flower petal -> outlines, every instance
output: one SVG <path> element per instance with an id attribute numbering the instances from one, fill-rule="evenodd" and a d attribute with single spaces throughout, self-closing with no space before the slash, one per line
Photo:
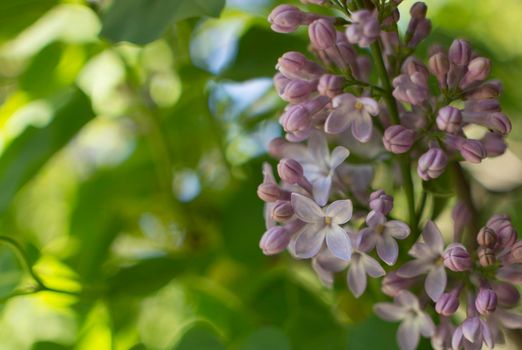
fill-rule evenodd
<path id="1" fill-rule="evenodd" d="M 456 329 L 452 337 L 452 348 L 455 350 L 461 349 L 462 347 L 463 337 L 463 333 L 462 326 Z"/>
<path id="2" fill-rule="evenodd" d="M 410 232 L 410 229 L 408 225 L 403 222 L 395 220 L 391 220 L 393 221 L 389 221 L 384 224 L 385 228 L 385 233 L 387 233 L 397 239 L 403 239 L 409 236 Z"/>
<path id="3" fill-rule="evenodd" d="M 339 272 L 343 270 L 348 266 L 349 262 L 338 258 L 333 255 L 329 249 L 322 249 L 314 259 L 317 263 L 319 265 L 325 270 L 333 272 Z"/>
<path id="4" fill-rule="evenodd" d="M 328 144 L 326 138 L 323 134 L 319 132 L 314 132 L 310 137 L 308 143 L 308 150 L 312 159 L 309 159 L 315 163 L 321 163 L 321 164 L 325 163 L 329 156 L 329 151 Z"/>
<path id="5" fill-rule="evenodd" d="M 390 266 L 394 265 L 397 259 L 399 250 L 398 245 L 394 238 L 390 234 L 383 233 L 377 241 L 377 254 L 384 262 Z"/>
<path id="6" fill-rule="evenodd" d="M 342 146 L 337 146 L 332 152 L 330 159 L 329 165 L 331 170 L 333 170 L 336 168 L 346 160 L 350 153 L 348 149 Z"/>
<path id="7" fill-rule="evenodd" d="M 373 229 L 369 228 L 363 228 L 359 233 L 358 240 L 357 244 L 358 243 L 356 248 L 364 252 L 367 252 L 371 250 L 375 247 L 377 239 L 377 235 Z"/>
<path id="8" fill-rule="evenodd" d="M 401 350 L 415 350 L 418 345 L 420 340 L 420 336 L 418 326 L 412 319 L 407 319 L 403 321 L 399 327 L 397 334 L 397 339 L 399 346 Z"/>
<path id="9" fill-rule="evenodd" d="M 394 299 L 395 303 L 404 307 L 411 310 L 412 309 L 418 309 L 419 307 L 419 302 L 416 296 L 412 293 L 406 290 L 402 290 Z"/>
<path id="10" fill-rule="evenodd" d="M 362 255 L 361 257 L 361 261 L 363 264 L 366 274 L 374 278 L 382 277 L 386 274 L 385 271 L 378 262 L 378 261 L 373 258 L 373 257 L 366 255 Z"/>
<path id="11" fill-rule="evenodd" d="M 332 218 L 332 223 L 339 225 L 345 224 L 347 222 L 351 219 L 353 211 L 353 205 L 351 200 L 337 200 L 328 206 L 325 210 L 325 216 Z"/>
<path id="12" fill-rule="evenodd" d="M 515 313 L 499 308 L 496 309 L 495 315 L 496 317 L 505 328 L 512 329 L 522 329 L 522 315 Z"/>
<path id="13" fill-rule="evenodd" d="M 427 257 L 431 256 L 431 250 L 429 246 L 425 243 L 421 242 L 416 242 L 409 251 L 408 253 L 409 255 L 418 259 L 424 259 Z"/>
<path id="14" fill-rule="evenodd" d="M 324 215 L 323 211 L 316 202 L 309 198 L 300 194 L 296 193 L 292 193 L 291 199 L 291 203 L 298 218 L 305 222 L 314 224 L 317 223 L 324 223 Z"/>
<path id="15" fill-rule="evenodd" d="M 363 267 L 358 261 L 354 261 L 350 266 L 348 273 L 348 284 L 349 288 L 355 297 L 357 298 L 362 295 L 366 288 L 367 282 L 367 278 Z"/>
<path id="16" fill-rule="evenodd" d="M 370 114 L 375 116 L 376 115 L 379 113 L 379 106 L 377 102 L 373 99 L 368 97 L 360 97 L 359 100 L 364 106 L 366 111 Z"/>
<path id="17" fill-rule="evenodd" d="M 484 342 L 487 346 L 488 348 L 493 349 L 495 344 L 494 339 L 492 335 L 491 331 L 489 327 L 484 320 L 480 320 L 481 325 L 482 337 Z"/>
<path id="18" fill-rule="evenodd" d="M 479 338 L 480 332 L 480 318 L 478 317 L 474 317 L 465 320 L 462 325 L 462 331 L 465 338 L 469 341 L 473 343 Z"/>
<path id="19" fill-rule="evenodd" d="M 381 213 L 377 211 L 371 210 L 373 211 L 370 211 L 366 218 L 366 222 L 368 226 L 373 228 L 379 225 L 384 225 L 386 222 L 386 217 Z"/>
<path id="20" fill-rule="evenodd" d="M 433 320 L 426 313 L 422 312 L 417 315 L 416 323 L 417 322 L 418 323 L 420 332 L 424 337 L 431 337 L 434 335 L 435 331 L 435 326 Z"/>
<path id="21" fill-rule="evenodd" d="M 374 312 L 381 318 L 386 321 L 392 322 L 402 320 L 408 313 L 407 309 L 392 303 L 378 303 L 373 308 Z"/>
<path id="22" fill-rule="evenodd" d="M 354 119 L 352 125 L 352 135 L 359 141 L 363 143 L 368 142 L 371 136 L 373 124 L 371 118 L 369 114 L 365 112 L 360 114 L 360 117 Z"/>
<path id="23" fill-rule="evenodd" d="M 334 109 L 328 116 L 325 123 L 324 128 L 325 132 L 329 134 L 337 134 L 345 131 L 348 127 L 351 121 L 348 117 L 345 111 L 341 109 Z"/>
<path id="24" fill-rule="evenodd" d="M 447 282 L 447 277 L 445 269 L 443 265 L 442 265 L 435 268 L 431 269 L 426 278 L 425 283 L 425 289 L 428 295 L 433 301 L 437 301 L 444 292 Z"/>
<path id="25" fill-rule="evenodd" d="M 331 288 L 333 285 L 334 276 L 332 272 L 323 268 L 318 262 L 315 258 L 312 261 L 312 267 L 313 269 L 316 273 L 321 281 L 326 287 Z"/>
<path id="26" fill-rule="evenodd" d="M 332 182 L 332 176 L 327 176 L 325 177 L 321 176 L 316 179 L 313 183 L 313 195 L 318 204 L 322 206 L 326 204 L 330 195 L 330 193 Z"/>
<path id="27" fill-rule="evenodd" d="M 430 268 L 430 261 L 425 259 L 417 259 L 408 262 L 401 267 L 397 270 L 397 274 L 401 277 L 406 278 L 410 278 L 418 276 L 423 274 L 427 272 Z"/>
<path id="28" fill-rule="evenodd" d="M 352 253 L 352 246 L 347 234 L 340 226 L 336 225 L 332 225 L 324 228 L 327 246 L 334 256 L 346 261 L 350 260 Z"/>
<path id="29" fill-rule="evenodd" d="M 438 253 L 442 254 L 444 247 L 444 242 L 440 231 L 436 225 L 432 221 L 428 221 L 422 233 L 424 240 L 434 253 Z"/>
<path id="30" fill-rule="evenodd" d="M 316 255 L 319 251 L 324 241 L 325 236 L 325 232 L 323 228 L 316 225 L 306 225 L 299 234 L 296 240 L 295 245 L 295 254 L 298 258 L 305 259 L 310 258 Z"/>

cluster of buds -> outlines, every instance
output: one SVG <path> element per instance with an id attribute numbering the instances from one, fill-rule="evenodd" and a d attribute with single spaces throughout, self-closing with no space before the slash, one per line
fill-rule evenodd
<path id="1" fill-rule="evenodd" d="M 266 229 L 259 246 L 266 255 L 278 254 L 286 250 L 297 259 L 309 260 L 319 279 L 328 287 L 332 286 L 335 274 L 345 271 L 348 288 L 356 298 L 365 292 L 368 277 L 382 279 L 382 292 L 396 299 L 394 303 L 375 304 L 375 312 L 386 320 L 402 322 L 397 339 L 402 350 L 414 350 L 422 336 L 430 337 L 435 348 L 480 349 L 483 343 L 490 347 L 502 341 L 502 328 L 522 328 L 522 318 L 511 310 L 520 300 L 514 284 L 522 283 L 522 242 L 516 240 L 516 232 L 507 216 L 494 215 L 477 234 L 476 247 L 462 244 L 462 234 L 474 219 L 469 205 L 458 202 L 454 209 L 454 241 L 446 246 L 437 225 L 430 220 L 409 253 L 414 259 L 408 262 L 401 260 L 399 250 L 406 238 L 417 233 L 419 213 L 415 213 L 415 205 L 408 225 L 393 216 L 394 198 L 382 190 L 372 190 L 375 154 L 404 163 L 409 177 L 411 164 L 416 164 L 419 180 L 429 181 L 442 175 L 449 164 L 464 161 L 477 164 L 487 157 L 499 156 L 506 151 L 505 137 L 511 130 L 510 120 L 501 111 L 498 99 L 501 89 L 499 81 L 487 80 L 490 70 L 490 61 L 474 53 L 466 40 L 455 40 L 447 52 L 437 46 L 431 47 L 427 65 L 412 55 L 431 30 L 426 4 L 419 2 L 410 7 L 411 18 L 404 35 L 398 31 L 400 0 L 385 1 L 301 0 L 302 5 L 310 4 L 335 8 L 331 15 L 315 14 L 291 5 L 279 5 L 269 16 L 272 30 L 287 34 L 306 26 L 310 42 L 308 55 L 294 51 L 283 54 L 277 61 L 274 85 L 279 96 L 288 103 L 279 119 L 285 136 L 270 141 L 269 153 L 278 160 L 276 177 L 270 164 L 264 164 L 264 178 L 258 189 L 258 195 L 265 203 Z M 486 129 L 481 139 L 471 139 L 464 132 L 472 124 Z M 348 164 L 349 149 L 358 153 L 358 164 Z M 459 321 L 457 311 L 462 308 L 468 317 Z M 386 273 L 383 266 L 396 266 L 395 271 Z M 430 78 L 438 80 L 438 87 L 429 85 Z M 434 313 L 438 315 L 436 322 L 430 317 Z"/>

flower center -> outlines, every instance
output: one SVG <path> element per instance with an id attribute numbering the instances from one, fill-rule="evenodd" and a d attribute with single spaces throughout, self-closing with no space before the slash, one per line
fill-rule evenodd
<path id="1" fill-rule="evenodd" d="M 364 107 L 364 106 L 360 101 L 356 101 L 355 105 L 354 106 L 355 109 L 359 111 L 361 111 Z"/>
<path id="2" fill-rule="evenodd" d="M 375 228 L 375 232 L 380 235 L 381 234 L 384 232 L 385 226 L 380 224 L 378 224 Z"/>
<path id="3" fill-rule="evenodd" d="M 325 216 L 324 219 L 324 221 L 326 225 L 330 225 L 332 222 L 332 218 L 328 216 Z"/>

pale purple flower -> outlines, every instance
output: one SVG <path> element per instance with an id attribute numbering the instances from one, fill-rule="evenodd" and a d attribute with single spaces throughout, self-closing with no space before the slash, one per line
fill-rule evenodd
<path id="1" fill-rule="evenodd" d="M 451 349 L 452 337 L 455 330 L 455 326 L 451 322 L 450 318 L 446 317 L 440 317 L 440 324 L 438 325 L 434 335 L 432 336 L 431 343 L 434 349 L 439 350 L 444 350 Z"/>
<path id="2" fill-rule="evenodd" d="M 417 283 L 418 277 L 410 278 L 405 278 L 401 277 L 394 271 L 387 273 L 382 282 L 381 289 L 383 293 L 387 295 L 392 297 L 396 297 L 402 290 L 408 289 Z"/>
<path id="3" fill-rule="evenodd" d="M 298 27 L 302 25 L 306 25 L 311 23 L 315 20 L 322 17 L 321 16 L 301 11 L 301 10 L 295 7 L 290 5 L 283 4 L 274 8 L 270 14 L 268 19 L 271 24 L 271 29 L 276 32 L 283 33 L 289 33 L 295 31 Z"/>
<path id="4" fill-rule="evenodd" d="M 410 292 L 405 290 L 399 293 L 394 299 L 394 303 L 379 303 L 374 306 L 374 311 L 378 316 L 387 321 L 401 321 L 397 335 L 397 340 L 401 350 L 415 350 L 419 344 L 420 336 L 429 337 L 433 336 L 435 332 L 435 326 L 430 316 L 421 309 L 417 297 Z"/>
<path id="5" fill-rule="evenodd" d="M 276 67 L 286 78 L 290 79 L 317 80 L 325 72 L 323 67 L 312 61 L 306 58 L 301 52 L 292 51 L 284 54 L 278 59 Z"/>
<path id="6" fill-rule="evenodd" d="M 393 96 L 398 100 L 402 102 L 409 103 L 413 105 L 419 105 L 428 99 L 429 95 L 428 83 L 426 77 L 422 72 L 416 72 L 410 75 L 406 74 L 402 74 L 396 77 L 393 81 L 393 88 L 394 86 Z"/>
<path id="7" fill-rule="evenodd" d="M 319 205 L 323 206 L 327 203 L 331 190 L 336 170 L 346 159 L 349 155 L 349 151 L 344 147 L 338 145 L 330 154 L 326 138 L 321 133 L 313 133 L 308 140 L 308 146 L 290 144 L 283 152 L 286 157 L 295 159 L 302 165 L 306 179 L 312 183 L 313 189 L 313 194 L 314 198 Z"/>
<path id="8" fill-rule="evenodd" d="M 341 76 L 329 74 L 326 74 L 321 76 L 318 83 L 317 89 L 319 94 L 332 98 L 343 93 L 343 88 L 346 84 L 346 80 Z"/>
<path id="9" fill-rule="evenodd" d="M 351 18 L 352 24 L 348 26 L 346 32 L 346 36 L 349 42 L 353 44 L 357 44 L 361 47 L 367 47 L 379 37 L 380 31 L 380 27 L 378 19 L 376 13 L 373 13 L 367 10 L 360 10 L 352 13 Z"/>
<path id="10" fill-rule="evenodd" d="M 359 141 L 365 143 L 371 138 L 373 124 L 371 117 L 379 114 L 379 107 L 376 101 L 368 97 L 357 97 L 348 93 L 334 97 L 332 101 L 333 110 L 329 115 L 325 124 L 325 132 L 333 134 L 341 133 L 350 126 L 354 137 Z"/>
<path id="11" fill-rule="evenodd" d="M 366 253 L 368 249 L 361 240 L 361 234 L 357 235 L 352 235 L 353 253 L 350 261 L 347 279 L 348 286 L 353 295 L 357 298 L 363 294 L 367 286 L 367 275 L 374 278 L 385 276 L 385 271 L 377 261 Z"/>
<path id="12" fill-rule="evenodd" d="M 324 285 L 330 289 L 333 285 L 334 277 L 334 273 L 339 272 L 345 269 L 348 265 L 349 261 L 338 258 L 332 254 L 330 250 L 323 247 L 320 251 L 312 260 L 312 266 L 314 270 Z"/>
<path id="13" fill-rule="evenodd" d="M 272 255 L 277 254 L 284 250 L 288 245 L 291 238 L 292 232 L 288 230 L 282 226 L 273 226 L 266 231 L 263 235 L 260 241 L 259 246 L 265 255 Z"/>
<path id="14" fill-rule="evenodd" d="M 408 254 L 415 258 L 415 260 L 408 262 L 400 268 L 397 272 L 401 277 L 409 278 L 421 275 L 426 273 L 425 288 L 426 292 L 433 301 L 437 301 L 444 291 L 447 283 L 447 276 L 443 262 L 444 242 L 441 234 L 438 228 L 432 221 L 428 221 L 422 233 L 423 242 L 417 241 Z"/>
<path id="15" fill-rule="evenodd" d="M 520 293 L 516 287 L 509 283 L 504 282 L 500 282 L 493 285 L 493 289 L 497 296 L 499 305 L 506 307 L 513 307 L 517 305 L 520 301 Z"/>
<path id="16" fill-rule="evenodd" d="M 371 249 L 371 248 L 376 247 L 378 256 L 388 265 L 394 265 L 397 259 L 399 250 L 396 239 L 405 239 L 410 233 L 410 228 L 405 223 L 395 220 L 387 221 L 385 216 L 381 213 L 373 210 L 367 215 L 366 222 L 368 227 L 361 230 L 360 234 L 365 246 Z"/>
<path id="17" fill-rule="evenodd" d="M 352 246 L 346 231 L 340 226 L 346 223 L 351 219 L 353 210 L 352 202 L 349 200 L 339 200 L 332 203 L 323 209 L 314 200 L 293 192 L 291 201 L 296 215 L 299 219 L 306 223 L 302 230 L 299 232 L 295 242 L 295 255 L 300 258 L 310 258 L 316 255 L 319 251 L 324 242 L 333 255 L 344 260 L 349 260 L 352 254 Z"/>
<path id="18" fill-rule="evenodd" d="M 483 342 L 490 348 L 494 348 L 494 340 L 490 329 L 487 323 L 478 316 L 474 316 L 466 319 L 459 327 L 457 327 L 453 335 L 452 342 L 452 346 L 454 350 L 457 350 L 462 348 L 466 349 L 481 350 Z"/>
<path id="19" fill-rule="evenodd" d="M 384 190 L 377 190 L 370 194 L 369 202 L 369 206 L 371 209 L 384 215 L 388 215 L 392 211 L 394 203 L 394 199 L 391 195 L 386 194 Z"/>

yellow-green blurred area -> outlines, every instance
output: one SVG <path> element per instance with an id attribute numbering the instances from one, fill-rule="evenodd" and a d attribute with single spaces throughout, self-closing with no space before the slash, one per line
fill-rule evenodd
<path id="1" fill-rule="evenodd" d="M 378 281 L 372 281 L 368 295 L 357 301 L 346 291 L 343 276 L 333 292 L 322 287 L 306 262 L 294 262 L 287 256 L 263 257 L 257 245 L 264 228 L 261 202 L 255 195 L 268 140 L 281 133 L 276 120 L 283 105 L 270 86 L 276 59 L 286 51 L 307 49 L 306 29 L 287 36 L 270 32 L 266 17 L 277 2 L 269 0 L 229 0 L 223 10 L 224 0 L 88 0 L 1 0 L 0 13 L 0 235 L 13 237 L 21 244 L 31 264 L 47 286 L 71 293 L 44 292 L 8 298 L 13 292 L 26 290 L 35 284 L 16 252 L 6 245 L 0 247 L 0 339 L 0 349 L 174 349 L 193 350 L 222 349 L 275 350 L 298 349 L 394 349 L 396 324 L 387 324 L 371 316 L 371 302 L 380 297 Z M 514 124 L 508 155 L 473 168 L 480 198 L 490 198 L 491 208 L 518 214 L 514 220 L 520 229 L 522 202 L 517 188 L 522 182 L 522 2 L 518 0 L 431 0 L 429 14 L 435 27 L 431 39 L 420 47 L 422 57 L 435 40 L 447 46 L 455 36 L 470 39 L 477 51 L 493 59 L 493 75 L 504 82 L 503 106 Z M 407 24 L 410 1 L 404 1 L 401 24 Z"/>

